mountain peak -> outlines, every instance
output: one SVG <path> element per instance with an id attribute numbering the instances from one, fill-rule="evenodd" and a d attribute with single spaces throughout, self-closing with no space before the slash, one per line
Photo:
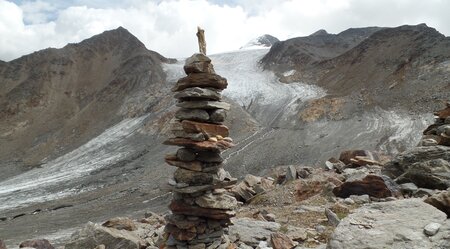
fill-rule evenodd
<path id="1" fill-rule="evenodd" d="M 106 47 L 111 47 L 134 48 L 145 48 L 145 45 L 140 41 L 130 32 L 126 29 L 121 26 L 117 28 L 112 30 L 108 30 L 84 40 L 79 43 L 71 43 L 66 46 L 82 47 L 86 46 L 93 47 L 99 47 L 97 46 Z"/>
<path id="2" fill-rule="evenodd" d="M 245 44 L 241 49 L 261 48 L 265 47 L 268 48 L 270 47 L 277 42 L 279 42 L 279 39 L 273 36 L 268 34 L 265 34 L 249 41 L 246 45 Z"/>
<path id="3" fill-rule="evenodd" d="M 322 29 L 319 30 L 311 34 L 310 36 L 318 36 L 327 35 L 329 34 L 326 30 Z"/>

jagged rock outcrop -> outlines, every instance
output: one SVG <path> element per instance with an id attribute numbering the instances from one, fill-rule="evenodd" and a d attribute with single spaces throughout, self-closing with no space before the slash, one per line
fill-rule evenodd
<path id="1" fill-rule="evenodd" d="M 417 249 L 448 248 L 450 245 L 450 223 L 445 214 L 432 206 L 425 203 L 420 199 L 407 199 L 380 203 L 376 203 L 368 204 L 356 210 L 340 222 L 333 234 L 327 246 L 328 249 L 352 249 L 367 248 L 380 249 L 388 247 L 391 248 L 406 248 Z M 438 223 L 442 225 L 440 231 L 430 239 L 424 232 L 424 227 L 431 223 Z"/>

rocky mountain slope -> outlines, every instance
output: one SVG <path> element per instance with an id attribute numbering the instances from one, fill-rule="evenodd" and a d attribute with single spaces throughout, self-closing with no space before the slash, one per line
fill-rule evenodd
<path id="1" fill-rule="evenodd" d="M 60 49 L 46 49 L 0 65 L 0 80 L 1 84 L 0 97 L 0 166 L 2 173 L 0 180 L 11 176 L 13 169 L 33 168 L 70 151 L 87 142 L 108 128 L 126 118 L 139 116 L 146 112 L 157 111 L 167 94 L 160 92 L 164 89 L 165 77 L 161 63 L 170 61 L 157 53 L 146 49 L 140 41 L 122 27 L 93 37 L 78 44 L 70 44 Z"/>
<path id="2" fill-rule="evenodd" d="M 10 62 L 0 63 L 0 144 L 0 235 L 10 244 L 32 237 L 66 238 L 74 229 L 87 221 L 99 221 L 118 215 L 142 216 L 145 209 L 164 212 L 168 194 L 165 185 L 172 171 L 162 161 L 169 149 L 161 144 L 169 130 L 168 125 L 174 114 L 174 103 L 170 89 L 182 75 L 184 60 L 175 61 L 148 50 L 126 30 L 120 28 L 99 35 L 77 44 L 70 44 L 61 49 L 47 49 Z M 328 158 L 339 155 L 342 150 L 359 148 L 393 154 L 414 146 L 419 142 L 421 132 L 432 120 L 430 112 L 442 104 L 442 99 L 448 98 L 449 57 L 446 48 L 448 39 L 430 28 L 422 26 L 406 26 L 392 29 L 368 28 L 347 30 L 337 35 L 319 32 L 307 37 L 278 42 L 270 49 L 242 50 L 210 56 L 217 73 L 227 78 L 229 85 L 223 94 L 232 106 L 226 123 L 237 146 L 225 153 L 227 170 L 240 179 L 247 173 L 260 175 L 279 165 L 298 165 L 321 166 Z M 402 62 L 399 58 L 412 58 L 402 70 L 405 76 L 402 82 L 393 84 L 395 70 L 385 69 L 398 67 Z M 386 53 L 377 53 L 388 47 L 394 47 Z"/>

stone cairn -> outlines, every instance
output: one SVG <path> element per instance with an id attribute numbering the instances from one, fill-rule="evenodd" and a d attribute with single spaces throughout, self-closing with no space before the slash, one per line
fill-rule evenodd
<path id="1" fill-rule="evenodd" d="M 192 56 L 186 60 L 184 70 L 187 76 L 178 80 L 172 91 L 176 93 L 174 97 L 178 100 L 177 106 L 181 108 L 174 114 L 176 119 L 172 124 L 172 132 L 174 136 L 163 143 L 167 145 L 181 146 L 175 154 L 166 156 L 165 160 L 169 165 L 177 167 L 173 178 L 169 183 L 172 187 L 173 199 L 169 207 L 173 214 L 166 216 L 167 222 L 165 229 L 165 248 L 212 249 L 221 249 L 232 248 L 227 235 L 228 227 L 231 223 L 230 218 L 234 216 L 237 201 L 227 189 L 232 187 L 236 183 L 236 179 L 223 169 L 221 152 L 233 146 L 227 127 L 221 123 L 226 119 L 226 111 L 230 108 L 229 104 L 221 101 L 221 91 L 227 87 L 226 79 L 216 74 L 210 60 L 206 55 L 199 53 Z"/>
<path id="2" fill-rule="evenodd" d="M 446 108 L 445 108 L 434 113 L 435 117 L 435 123 L 431 125 L 423 132 L 423 136 L 419 144 L 421 146 L 432 146 L 437 145 L 450 146 L 450 101 L 446 103 Z"/>

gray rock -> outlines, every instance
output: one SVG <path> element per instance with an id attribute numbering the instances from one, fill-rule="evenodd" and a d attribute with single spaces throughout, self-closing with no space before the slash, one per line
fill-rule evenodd
<path id="1" fill-rule="evenodd" d="M 448 117 L 444 120 L 445 125 L 446 124 L 450 124 L 450 116 Z"/>
<path id="2" fill-rule="evenodd" d="M 184 138 L 190 139 L 194 141 L 205 141 L 206 139 L 205 135 L 201 133 L 188 133 L 184 131 L 174 130 L 173 129 L 172 133 L 175 137 Z"/>
<path id="3" fill-rule="evenodd" d="M 258 246 L 260 241 L 269 241 L 272 233 L 277 232 L 280 228 L 280 224 L 273 222 L 268 222 L 253 220 L 246 218 L 240 219 L 233 219 L 233 225 L 229 227 L 229 237 L 232 242 L 239 241 L 248 245 L 254 247 Z"/>
<path id="4" fill-rule="evenodd" d="M 340 223 L 340 219 L 339 218 L 334 212 L 327 208 L 325 208 L 325 214 L 328 220 L 328 223 L 331 225 L 336 227 Z"/>
<path id="5" fill-rule="evenodd" d="M 287 167 L 286 174 L 285 183 L 292 181 L 297 179 L 297 171 L 295 167 L 296 166 L 290 165 Z"/>
<path id="6" fill-rule="evenodd" d="M 196 154 L 193 150 L 186 148 L 181 148 L 177 150 L 176 155 L 177 159 L 181 161 L 190 162 L 195 160 L 196 158 Z"/>
<path id="7" fill-rule="evenodd" d="M 116 230 L 118 229 L 104 227 L 100 225 L 89 222 L 84 228 L 74 233 L 71 237 L 69 242 L 65 245 L 65 249 L 81 249 L 94 248 L 99 245 L 103 244 L 106 248 L 111 249 L 139 249 L 141 245 L 140 243 L 140 239 L 135 233 L 125 230 Z"/>
<path id="8" fill-rule="evenodd" d="M 436 235 L 439 230 L 441 226 L 441 224 L 433 222 L 431 223 L 430 223 L 424 227 L 424 233 L 429 236 L 432 236 Z"/>
<path id="9" fill-rule="evenodd" d="M 390 248 L 397 249 L 406 248 L 413 249 L 438 248 L 443 243 L 447 243 L 441 240 L 431 241 L 423 232 L 423 228 L 428 224 L 432 222 L 442 223 L 446 221 L 446 217 L 444 213 L 425 203 L 420 199 L 405 199 L 396 201 L 368 204 L 356 210 L 351 214 L 342 220 L 333 233 L 327 247 L 329 249 L 351 249 L 368 248 L 375 249 Z"/>
<path id="10" fill-rule="evenodd" d="M 444 135 L 450 136 L 450 125 L 441 125 L 443 126 L 439 126 L 436 131 L 437 135 L 441 135 L 446 134 Z"/>
<path id="11" fill-rule="evenodd" d="M 418 188 L 417 191 L 416 191 L 413 193 L 413 197 L 424 197 L 433 195 L 435 192 L 435 190 L 428 189 L 424 188 Z"/>
<path id="12" fill-rule="evenodd" d="M 187 109 L 181 108 L 175 113 L 175 117 L 178 119 L 183 120 L 187 120 L 200 121 L 204 122 L 209 120 L 209 115 L 207 111 L 200 109 Z"/>
<path id="13" fill-rule="evenodd" d="M 367 195 L 350 195 L 352 196 L 348 197 L 354 201 L 354 203 L 359 204 L 363 204 L 372 202 L 371 201 L 370 196 L 366 194 Z"/>
<path id="14" fill-rule="evenodd" d="M 392 161 L 387 164 L 383 170 L 383 173 L 393 178 L 397 178 L 398 182 L 414 182 L 418 187 L 434 189 L 445 189 L 450 187 L 450 147 L 442 146 L 427 146 L 425 147 L 417 147 L 397 155 Z"/>
<path id="15" fill-rule="evenodd" d="M 227 116 L 227 114 L 226 110 L 222 109 L 214 109 L 210 114 L 210 121 L 213 122 L 217 123 L 224 122 Z"/>
<path id="16" fill-rule="evenodd" d="M 230 104 L 224 102 L 216 101 L 184 101 L 186 102 L 181 102 L 176 104 L 178 107 L 190 109 L 222 109 L 229 110 L 230 108 Z"/>
<path id="17" fill-rule="evenodd" d="M 348 205 L 352 205 L 355 204 L 355 201 L 349 197 L 344 199 L 344 203 Z"/>
<path id="18" fill-rule="evenodd" d="M 214 89 L 203 88 L 197 87 L 191 87 L 193 88 L 188 88 L 181 91 L 175 94 L 174 97 L 178 99 L 199 99 L 216 100 L 220 100 L 221 96 L 218 90 Z"/>
<path id="19" fill-rule="evenodd" d="M 405 194 L 411 195 L 417 191 L 418 189 L 418 187 L 413 183 L 404 183 L 399 185 L 402 193 Z"/>
<path id="20" fill-rule="evenodd" d="M 196 159 L 202 162 L 213 163 L 219 163 L 223 162 L 224 159 L 221 157 L 220 153 L 216 153 L 207 151 L 199 151 Z"/>

